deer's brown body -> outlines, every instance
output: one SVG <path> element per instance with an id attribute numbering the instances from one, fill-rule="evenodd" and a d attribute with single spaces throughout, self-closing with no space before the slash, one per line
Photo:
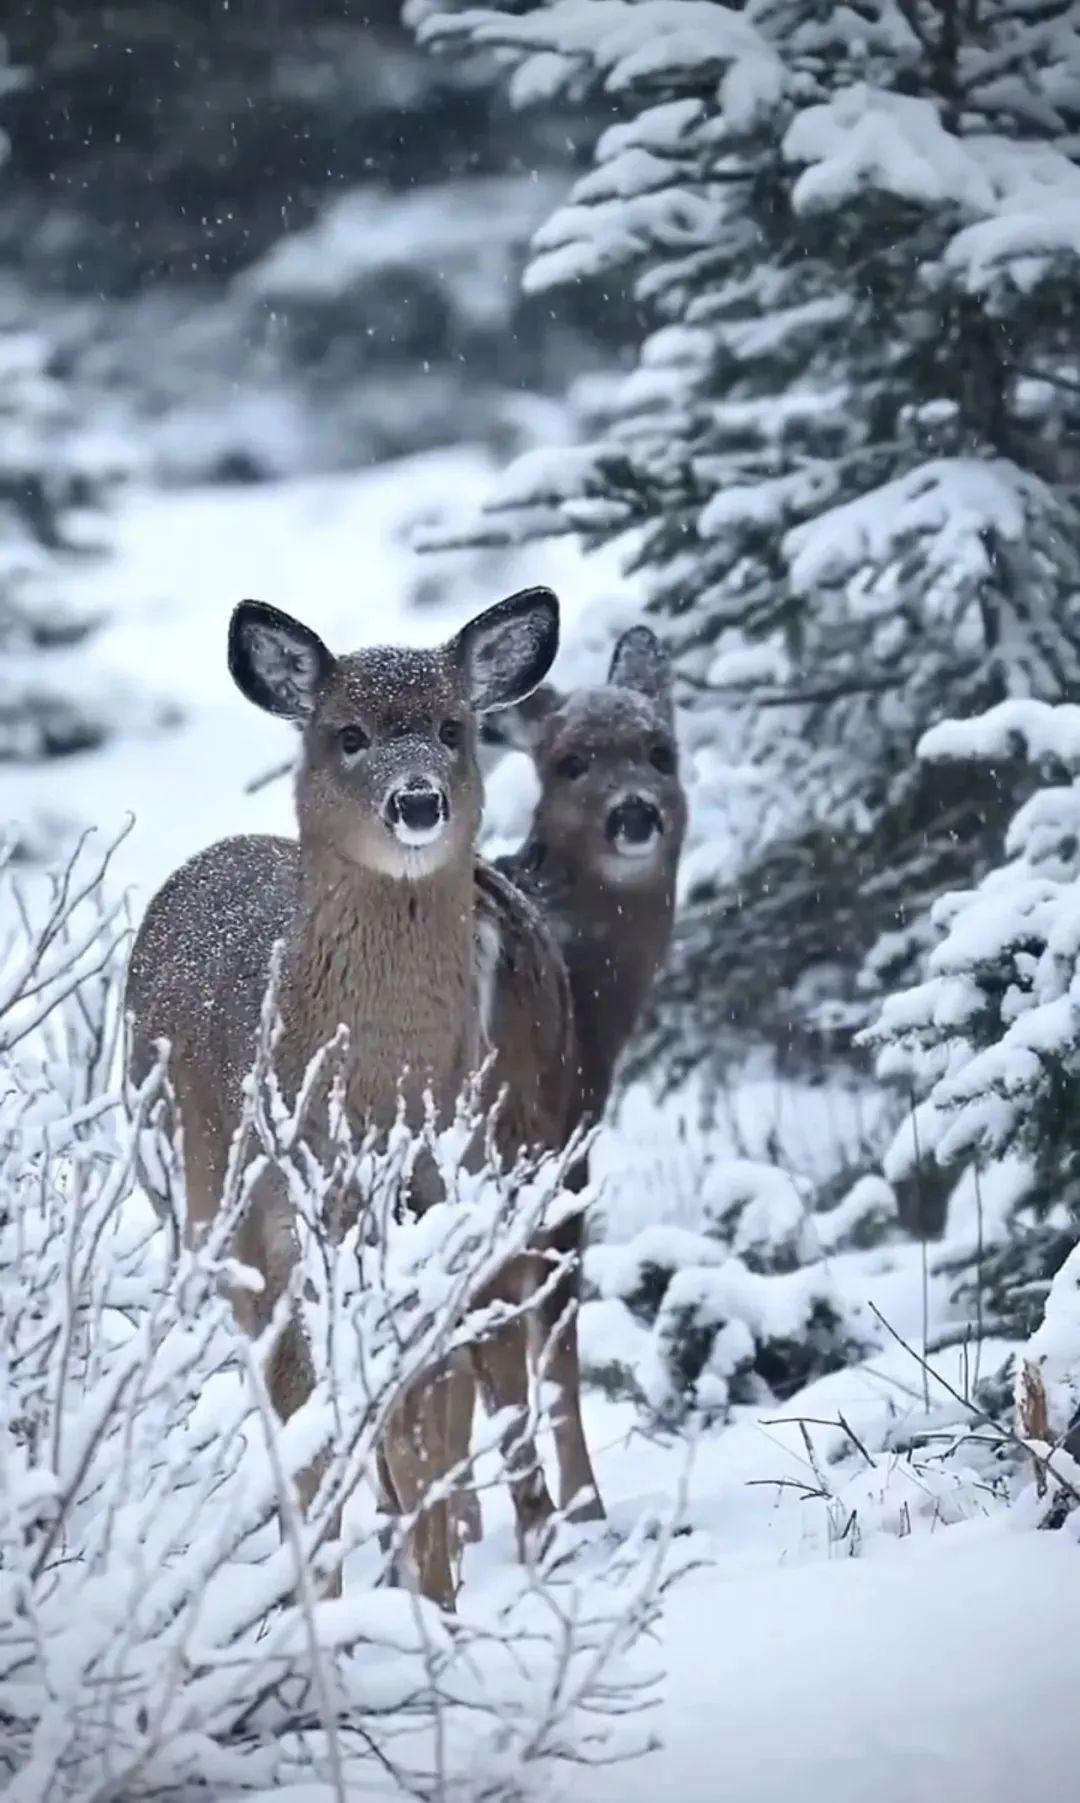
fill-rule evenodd
<path id="1" fill-rule="evenodd" d="M 572 1030 L 567 976 L 550 934 L 504 877 L 477 875 L 473 847 L 481 808 L 473 716 L 526 695 L 546 671 L 557 644 L 557 606 L 539 589 L 488 610 L 439 652 L 365 652 L 336 661 L 308 629 L 259 604 L 244 604 L 235 615 L 229 650 L 232 672 L 249 699 L 302 725 L 303 747 L 296 781 L 299 841 L 254 835 L 222 841 L 184 865 L 153 899 L 136 940 L 128 983 L 131 1076 L 140 1079 L 165 1039 L 182 1136 L 189 1230 L 205 1225 L 220 1205 L 229 1154 L 253 1057 L 274 945 L 283 943 L 275 1072 L 287 1099 L 293 1099 L 312 1058 L 344 1025 L 349 1035 L 344 1075 L 350 1120 L 357 1134 L 394 1120 L 404 1070 L 406 1111 L 418 1125 L 426 1091 L 448 1117 L 481 1056 L 494 1009 L 505 1045 L 492 1081 L 509 1080 L 513 1104 L 503 1132 L 521 1144 L 562 1142 L 567 1096 L 554 1079 Z M 289 1284 L 297 1245 L 282 1180 L 270 1169 L 256 1191 L 238 1233 L 236 1255 L 262 1273 L 264 1290 L 235 1298 L 240 1320 L 250 1332 L 261 1327 Z M 384 1474 L 399 1509 L 416 1509 L 430 1480 L 448 1467 L 443 1386 L 433 1383 L 409 1398 L 384 1450 Z M 478 1372 L 493 1405 L 522 1407 L 528 1392 L 523 1349 L 509 1334 L 477 1351 Z M 311 1390 L 310 1358 L 298 1320 L 280 1338 L 269 1383 L 276 1410 L 288 1417 Z M 419 1554 L 424 1592 L 449 1607 L 453 1599 L 444 1506 L 431 1509 Z M 533 1449 L 517 1442 L 510 1480 L 523 1533 L 552 1510 Z M 533 989 L 523 1000 L 492 987 L 514 949 Z M 524 1009 L 531 1018 L 532 1036 L 520 1068 L 512 1068 Z"/>
<path id="2" fill-rule="evenodd" d="M 606 685 L 562 695 L 548 685 L 480 727 L 489 765 L 512 746 L 533 757 L 541 792 L 524 846 L 497 865 L 529 899 L 551 929 L 565 958 L 573 997 L 575 1048 L 569 1125 L 598 1124 L 607 1106 L 618 1060 L 639 1022 L 670 943 L 675 909 L 677 872 L 686 825 L 686 799 L 678 775 L 669 662 L 651 630 L 634 626 L 615 647 Z M 580 1416 L 576 1315 L 579 1296 L 583 1222 L 578 1215 L 556 1234 L 553 1245 L 568 1261 L 564 1278 L 539 1312 L 539 1325 L 549 1338 L 549 1374 L 562 1393 L 555 1433 L 562 1507 L 581 1519 L 603 1517 Z M 454 1428 L 460 1458 L 468 1436 L 472 1399 L 462 1384 L 454 1397 Z M 584 1187 L 588 1171 L 584 1159 L 570 1175 L 571 1186 Z"/>

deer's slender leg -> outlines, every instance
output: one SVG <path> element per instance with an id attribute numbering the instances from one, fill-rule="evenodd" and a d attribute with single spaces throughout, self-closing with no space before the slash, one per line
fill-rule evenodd
<path id="1" fill-rule="evenodd" d="M 559 1506 L 572 1520 L 581 1522 L 605 1519 L 605 1511 L 590 1456 L 581 1412 L 579 1355 L 577 1325 L 577 1295 L 581 1281 L 569 1277 L 565 1285 L 560 1284 L 552 1299 L 561 1301 L 566 1314 L 552 1326 L 545 1351 L 544 1374 L 559 1392 L 552 1421 L 552 1428 L 559 1479 Z"/>
<path id="2" fill-rule="evenodd" d="M 509 1412 L 508 1424 L 501 1437 L 501 1448 L 515 1512 L 519 1554 L 524 1560 L 537 1550 L 554 1509 L 534 1439 L 526 1430 L 529 1402 L 528 1335 L 526 1322 L 520 1316 L 502 1327 L 496 1335 L 472 1348 L 473 1363 L 488 1413 Z"/>
<path id="3" fill-rule="evenodd" d="M 255 1336 L 264 1330 L 293 1278 L 300 1251 L 279 1175 L 269 1170 L 256 1186 L 235 1238 L 235 1255 L 261 1272 L 264 1282 L 259 1293 L 234 1291 L 233 1304 L 241 1329 Z M 314 1387 L 314 1363 L 298 1300 L 294 1302 L 290 1315 L 269 1355 L 265 1376 L 272 1406 L 279 1420 L 286 1422 L 310 1397 Z M 307 1517 L 331 1458 L 327 1448 L 296 1476 L 297 1495 L 303 1512 Z M 340 1566 L 336 1566 L 320 1580 L 321 1595 L 339 1597 L 342 1584 Z M 340 1538 L 342 1512 L 339 1505 L 327 1525 L 327 1538 Z"/>
<path id="4" fill-rule="evenodd" d="M 399 1552 L 395 1545 L 396 1534 L 391 1518 L 403 1513 L 394 1485 L 386 1450 L 385 1441 L 377 1446 L 375 1457 L 376 1499 L 378 1512 L 384 1518 L 380 1526 L 378 1535 L 380 1550 L 386 1562 L 386 1580 L 393 1587 L 400 1585 Z"/>
<path id="5" fill-rule="evenodd" d="M 422 1594 L 448 1612 L 454 1610 L 455 1592 L 450 1556 L 449 1517 L 445 1499 L 430 1499 L 431 1486 L 446 1475 L 449 1465 L 447 1454 L 445 1373 L 435 1371 L 414 1384 L 402 1395 L 387 1425 L 384 1447 L 386 1468 L 398 1510 L 415 1517 L 409 1540 L 415 1581 Z"/>
<path id="6" fill-rule="evenodd" d="M 458 1354 L 452 1362 L 449 1373 L 440 1385 L 444 1408 L 443 1431 L 445 1435 L 447 1469 L 458 1468 L 469 1456 L 476 1381 L 466 1356 Z M 447 1529 L 455 1592 L 460 1588 L 462 1547 L 480 1540 L 482 1527 L 479 1499 L 473 1490 L 459 1487 L 447 1501 Z M 378 1448 L 376 1459 L 377 1506 L 383 1517 L 399 1516 L 405 1512 L 391 1471 L 391 1461 L 385 1442 Z M 398 1585 L 402 1580 L 400 1549 L 393 1549 L 395 1530 L 388 1519 L 380 1531 L 380 1548 L 388 1558 L 393 1550 L 388 1581 Z M 417 1572 L 421 1563 L 416 1542 L 406 1552 Z"/>
<path id="7" fill-rule="evenodd" d="M 475 1399 L 475 1379 L 468 1356 L 459 1354 L 454 1357 L 445 1387 L 447 1414 L 448 1457 L 452 1467 L 463 1467 L 470 1455 Z M 482 1537 L 482 1516 L 479 1496 L 467 1476 L 456 1489 L 449 1503 L 452 1553 L 459 1561 L 464 1545 L 478 1543 Z"/>
<path id="8" fill-rule="evenodd" d="M 583 1214 L 570 1217 L 546 1237 L 549 1251 L 558 1257 L 563 1267 L 536 1311 L 535 1328 L 545 1378 L 553 1383 L 559 1393 L 552 1424 L 559 1479 L 559 1506 L 573 1521 L 582 1522 L 605 1519 L 605 1512 L 588 1448 L 581 1411 L 581 1381 L 578 1336 L 578 1319 L 582 1282 L 582 1259 L 585 1225 Z M 578 1193 L 588 1182 L 587 1159 L 576 1162 L 567 1178 L 567 1188 Z"/>

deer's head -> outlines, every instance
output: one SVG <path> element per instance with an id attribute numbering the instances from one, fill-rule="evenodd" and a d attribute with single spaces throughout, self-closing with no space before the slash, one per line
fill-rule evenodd
<path id="1" fill-rule="evenodd" d="M 675 734 L 670 661 L 661 643 L 649 628 L 641 624 L 626 631 L 616 643 L 605 685 L 562 694 L 547 684 L 526 700 L 483 722 L 482 735 L 488 756 L 512 746 L 530 753 L 542 787 L 531 834 L 534 841 L 557 849 L 562 859 L 580 862 L 621 883 L 651 877 L 661 865 L 669 867 L 678 857 L 686 827 L 686 800 L 680 780 Z"/>
<path id="2" fill-rule="evenodd" d="M 315 632 L 285 613 L 256 600 L 239 603 L 229 624 L 229 670 L 240 689 L 255 705 L 298 726 L 302 737 L 295 792 L 301 844 L 317 852 L 330 852 L 345 863 L 402 880 L 418 880 L 471 853 L 482 807 L 482 787 L 477 761 L 477 720 L 490 711 L 523 701 L 548 672 L 558 646 L 559 617 L 556 596 L 539 587 L 516 594 L 476 616 L 446 644 L 433 649 L 375 647 L 335 658 Z"/>

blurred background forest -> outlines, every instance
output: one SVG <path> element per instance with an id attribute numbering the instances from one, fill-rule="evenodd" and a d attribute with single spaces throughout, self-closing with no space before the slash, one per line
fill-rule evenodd
<path id="1" fill-rule="evenodd" d="M 393 0 L 270 0 L 258 6 L 191 0 L 69 5 L 49 3 L 17 9 L 4 25 L 14 76 L 3 109 L 10 145 L 0 218 L 7 323 L 32 315 L 54 346 L 55 369 L 116 427 L 136 432 L 152 473 L 161 479 L 242 481 L 359 464 L 433 445 L 485 437 L 511 447 L 529 422 L 522 396 L 558 392 L 576 370 L 594 364 L 627 335 L 631 305 L 585 288 L 556 306 L 522 296 L 519 279 L 529 238 L 584 157 L 598 119 L 565 105 L 522 117 L 487 72 L 435 57 L 417 45 Z"/>

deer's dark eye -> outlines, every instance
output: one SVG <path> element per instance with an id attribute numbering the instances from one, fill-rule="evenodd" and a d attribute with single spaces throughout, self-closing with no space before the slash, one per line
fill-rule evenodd
<path id="1" fill-rule="evenodd" d="M 439 728 L 439 737 L 444 746 L 452 750 L 460 747 L 463 737 L 463 729 L 460 721 L 453 719 L 446 719 Z"/>
<path id="2" fill-rule="evenodd" d="M 370 746 L 370 738 L 363 728 L 356 724 L 348 724 L 340 730 L 340 742 L 343 752 L 348 756 L 356 755 Z"/>
<path id="3" fill-rule="evenodd" d="M 650 761 L 654 769 L 659 773 L 665 776 L 673 775 L 676 768 L 676 757 L 674 749 L 670 744 L 662 741 L 656 743 L 652 748 L 650 754 Z"/>
<path id="4" fill-rule="evenodd" d="M 578 753 L 568 753 L 559 759 L 555 766 L 555 772 L 558 777 L 573 781 L 584 775 L 587 769 L 587 760 Z"/>

